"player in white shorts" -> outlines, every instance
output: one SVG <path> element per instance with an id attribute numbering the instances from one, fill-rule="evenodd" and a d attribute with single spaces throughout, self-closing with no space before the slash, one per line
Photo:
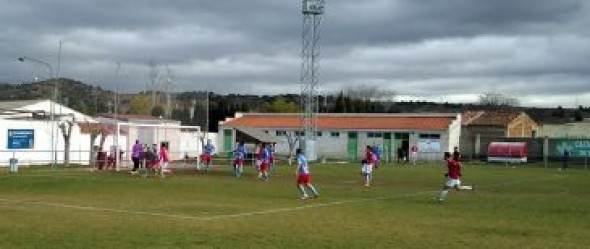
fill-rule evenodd
<path id="1" fill-rule="evenodd" d="M 450 152 L 445 152 L 445 160 L 447 163 L 448 172 L 445 175 L 446 178 L 445 185 L 441 191 L 438 199 L 439 203 L 444 201 L 450 189 L 461 190 L 474 190 L 473 186 L 462 186 L 460 178 L 461 176 L 461 164 L 458 158 L 451 156 Z"/>
<path id="2" fill-rule="evenodd" d="M 362 165 L 361 172 L 362 174 L 365 178 L 365 185 L 363 185 L 367 187 L 370 186 L 372 178 L 373 165 L 367 162 L 367 160 L 362 160 Z"/>

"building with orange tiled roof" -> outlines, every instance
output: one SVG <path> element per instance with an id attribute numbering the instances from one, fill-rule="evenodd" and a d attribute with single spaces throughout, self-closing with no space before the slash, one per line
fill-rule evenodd
<path id="1" fill-rule="evenodd" d="M 402 149 L 407 154 L 411 145 L 417 145 L 421 152 L 419 157 L 423 160 L 439 160 L 445 151 L 451 151 L 454 146 L 458 146 L 461 131 L 460 114 L 441 114 L 437 113 L 427 114 L 333 114 L 319 113 L 317 117 L 317 127 L 318 133 L 316 142 L 318 157 L 356 160 L 363 155 L 367 145 L 382 147 L 384 160 L 396 160 L 398 148 Z M 289 146 L 289 142 L 296 138 L 304 137 L 302 125 L 302 114 L 237 113 L 235 117 L 220 122 L 220 146 L 225 151 L 231 151 L 236 142 L 250 136 L 244 136 L 253 131 L 264 134 L 276 140 L 277 154 L 287 155 L 294 145 Z"/>

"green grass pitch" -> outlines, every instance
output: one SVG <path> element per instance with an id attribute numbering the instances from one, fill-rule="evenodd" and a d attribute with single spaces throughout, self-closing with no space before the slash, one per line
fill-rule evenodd
<path id="1" fill-rule="evenodd" d="M 205 175 L 197 175 L 192 171 L 178 171 L 164 179 L 132 176 L 127 172 L 92 172 L 80 169 L 22 169 L 17 175 L 0 170 L 0 248 L 496 248 L 588 248 L 590 241 L 590 170 L 571 170 L 566 178 L 554 169 L 465 165 L 463 180 L 464 184 L 476 184 L 476 192 L 451 193 L 445 203 L 439 205 L 435 200 L 443 180 L 443 168 L 428 164 L 413 168 L 385 165 L 374 171 L 374 186 L 364 187 L 359 165 L 312 164 L 312 181 L 321 193 L 321 198 L 304 202 L 300 201 L 295 186 L 294 169 L 281 164 L 269 182 L 258 181 L 253 168 L 247 167 L 245 180 L 232 177 L 228 166 L 219 167 Z"/>

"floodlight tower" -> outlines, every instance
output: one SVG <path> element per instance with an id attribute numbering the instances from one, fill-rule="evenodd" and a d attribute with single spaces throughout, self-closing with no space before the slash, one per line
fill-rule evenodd
<path id="1" fill-rule="evenodd" d="M 311 160 L 316 160 L 317 156 L 315 143 L 317 131 L 316 114 L 318 112 L 317 99 L 318 76 L 319 70 L 319 62 L 320 48 L 319 44 L 320 38 L 320 26 L 324 9 L 324 0 L 302 0 L 302 12 L 303 16 L 302 27 L 302 50 L 301 55 L 302 59 L 300 80 L 301 82 L 301 103 L 304 110 L 303 123 L 305 137 L 303 147 L 304 154 Z"/>

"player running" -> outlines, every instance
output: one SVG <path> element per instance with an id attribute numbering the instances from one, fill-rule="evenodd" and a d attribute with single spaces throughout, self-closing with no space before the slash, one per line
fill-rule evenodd
<path id="1" fill-rule="evenodd" d="M 268 144 L 269 154 L 269 162 L 270 172 L 269 176 L 275 173 L 275 159 L 276 147 L 275 149 L 276 144 L 272 143 L 273 144 Z"/>
<path id="2" fill-rule="evenodd" d="M 203 152 L 200 157 L 200 161 L 199 166 L 204 165 L 205 171 L 207 172 L 209 171 L 212 159 L 212 155 L 213 156 L 215 152 L 215 148 L 213 144 L 210 142 L 212 142 L 211 139 L 208 139 L 206 144 L 203 147 Z"/>
<path id="3" fill-rule="evenodd" d="M 381 164 L 381 160 L 383 152 L 383 151 L 379 146 L 375 145 L 376 146 L 373 146 L 372 150 L 376 157 L 376 159 L 374 163 L 374 166 L 376 169 L 379 168 L 380 164 Z"/>
<path id="4" fill-rule="evenodd" d="M 241 178 L 243 175 L 243 167 L 246 155 L 247 155 L 247 151 L 245 147 L 245 145 L 243 141 L 239 141 L 238 145 L 234 151 L 234 156 L 233 167 L 234 173 L 237 178 Z"/>
<path id="5" fill-rule="evenodd" d="M 296 152 L 298 165 L 295 174 L 296 174 L 298 190 L 300 191 L 301 195 L 300 200 L 307 200 L 309 197 L 305 190 L 305 187 L 309 188 L 312 192 L 314 194 L 313 198 L 319 197 L 319 194 L 315 187 L 311 183 L 310 178 L 310 173 L 309 166 L 307 160 L 300 149 L 297 149 Z"/>
<path id="6" fill-rule="evenodd" d="M 159 153 L 160 165 L 161 165 L 160 170 L 161 177 L 163 178 L 165 177 L 165 173 L 169 173 L 171 172 L 169 168 L 168 168 L 170 160 L 169 151 L 168 153 L 167 145 L 164 143 L 162 143 L 160 149 Z"/>
<path id="7" fill-rule="evenodd" d="M 458 158 L 452 157 L 450 152 L 445 152 L 444 158 L 447 163 L 448 172 L 445 175 L 446 181 L 440 194 L 438 200 L 439 203 L 442 203 L 445 199 L 450 189 L 461 190 L 474 190 L 474 187 L 470 186 L 462 186 L 460 178 L 462 176 L 461 171 L 461 164 Z"/>
<path id="8" fill-rule="evenodd" d="M 360 162 L 362 163 L 361 173 L 365 178 L 365 187 L 369 187 L 371 183 L 372 177 L 372 173 L 373 167 L 372 165 L 368 163 L 366 159 L 364 159 Z"/>
<path id="9" fill-rule="evenodd" d="M 269 174 L 270 160 L 271 155 L 270 148 L 264 144 L 262 144 L 258 155 L 259 163 L 259 178 L 267 182 L 270 178 Z"/>
<path id="10" fill-rule="evenodd" d="M 373 149 L 371 146 L 367 146 L 366 149 L 365 159 L 361 162 L 363 162 L 363 174 L 365 177 L 365 187 L 369 187 L 372 179 L 372 171 L 374 167 L 377 160 L 377 157 L 373 151 Z"/>

